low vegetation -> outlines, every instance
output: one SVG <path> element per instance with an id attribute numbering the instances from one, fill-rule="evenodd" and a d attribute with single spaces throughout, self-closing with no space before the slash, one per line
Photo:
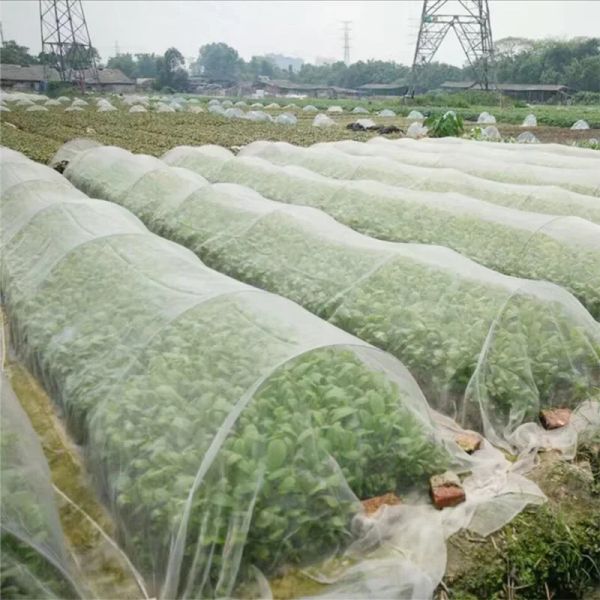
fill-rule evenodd
<path id="1" fill-rule="evenodd" d="M 50 107 L 48 112 L 28 112 L 23 109 L 11 108 L 11 112 L 2 112 L 1 133 L 3 145 L 22 152 L 32 159 L 46 163 L 65 142 L 77 137 L 92 137 L 105 144 L 117 145 L 132 151 L 159 156 L 176 145 L 199 145 L 212 143 L 231 148 L 242 146 L 258 139 L 289 142 L 306 146 L 317 142 L 350 139 L 365 141 L 379 133 L 347 130 L 345 126 L 358 118 L 348 112 L 358 104 L 368 109 L 377 123 L 397 126 L 404 132 L 409 124 L 404 117 L 416 106 L 399 104 L 399 100 L 343 100 L 266 98 L 261 103 L 278 102 L 282 107 L 290 101 L 300 107 L 312 103 L 322 112 L 335 103 L 347 112 L 335 117 L 338 127 L 318 128 L 312 126 L 313 114 L 297 110 L 298 124 L 294 126 L 252 122 L 236 119 L 230 120 L 208 113 L 148 113 L 129 114 L 126 109 L 105 113 L 97 113 L 94 106 L 89 106 L 85 111 L 65 113 L 63 107 Z M 506 128 L 507 135 L 516 137 L 520 131 L 519 125 L 528 113 L 535 112 L 539 124 L 569 127 L 578 119 L 583 118 L 593 127 L 600 128 L 600 106 L 540 106 L 532 108 L 495 108 L 492 112 L 497 118 L 500 131 Z M 585 143 L 592 137 L 600 137 L 597 132 L 538 127 L 535 134 L 543 141 L 561 141 Z M 490 107 L 475 106 L 465 109 L 453 106 L 450 95 L 448 107 L 464 120 L 474 122 L 480 113 Z M 419 110 L 426 115 L 441 116 L 449 109 L 438 106 L 419 106 Z M 375 113 L 385 108 L 391 109 L 399 115 L 394 118 L 379 118 Z M 465 123 L 465 131 L 470 129 L 470 123 Z"/>

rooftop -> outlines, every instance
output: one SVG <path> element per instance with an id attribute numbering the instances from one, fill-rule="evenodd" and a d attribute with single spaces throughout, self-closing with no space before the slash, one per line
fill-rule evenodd
<path id="1" fill-rule="evenodd" d="M 552 92 L 565 91 L 569 89 L 568 86 L 561 84 L 532 84 L 510 83 L 497 83 L 496 88 L 502 91 L 547 91 Z M 447 89 L 482 89 L 482 85 L 472 81 L 447 81 L 442 84 L 440 88 Z"/>
<path id="2" fill-rule="evenodd" d="M 100 84 L 134 84 L 135 82 L 124 74 L 120 69 L 104 68 L 100 69 L 97 69 L 98 77 Z M 91 70 L 88 69 L 84 71 L 85 82 L 92 84 L 96 82 L 93 79 Z"/>
<path id="3" fill-rule="evenodd" d="M 402 81 L 391 83 L 368 83 L 361 86 L 357 89 L 368 90 L 393 90 L 405 88 L 407 87 L 407 83 Z"/>
<path id="4" fill-rule="evenodd" d="M 47 80 L 50 81 L 58 81 L 60 78 L 58 72 L 54 69 L 49 67 L 45 68 L 44 65 L 39 65 L 23 66 L 12 64 L 0 64 L 0 79 L 4 81 L 26 81 L 35 82 Z"/>

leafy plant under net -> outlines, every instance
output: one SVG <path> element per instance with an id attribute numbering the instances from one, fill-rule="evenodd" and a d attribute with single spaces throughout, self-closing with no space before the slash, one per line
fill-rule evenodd
<path id="1" fill-rule="evenodd" d="M 318 315 L 399 357 L 417 378 L 430 403 L 447 414 L 460 417 L 464 426 L 487 428 L 486 434 L 507 438 L 519 424 L 536 418 L 540 407 L 571 405 L 592 397 L 600 376 L 600 326 L 571 295 L 554 285 L 511 278 L 488 270 L 448 249 L 436 246 L 388 243 L 362 236 L 314 209 L 273 202 L 242 186 L 231 184 L 208 184 L 200 175 L 113 147 L 100 147 L 74 157 L 65 173 L 69 179 L 86 191 L 125 206 L 144 221 L 152 231 L 189 247 L 209 266 L 248 283 L 288 297 Z M 477 370 L 477 386 L 471 382 Z"/>
<path id="2" fill-rule="evenodd" d="M 314 151 L 329 152 L 340 151 L 352 159 L 359 157 L 392 161 L 389 174 L 379 177 L 376 169 L 369 168 L 373 177 L 385 182 L 412 189 L 442 192 L 455 192 L 503 206 L 545 214 L 576 216 L 600 223 L 600 211 L 596 197 L 574 191 L 546 182 L 542 185 L 508 183 L 486 179 L 460 170 L 460 163 L 473 160 L 473 156 L 461 154 L 463 146 L 448 143 L 448 138 L 424 142 L 423 149 L 442 147 L 448 152 L 414 152 L 412 146 L 407 147 L 406 143 L 410 138 L 394 141 L 383 138 L 375 138 L 366 144 L 348 140 L 339 142 L 316 144 L 310 148 Z M 535 165 L 524 165 L 529 152 L 522 160 L 522 154 L 499 152 L 499 156 L 489 157 L 499 172 L 511 172 L 516 166 L 528 168 Z M 588 160 L 578 157 L 570 160 L 579 164 L 577 172 L 586 178 L 599 166 L 591 167 Z M 430 162 L 432 166 L 412 164 L 420 161 L 414 158 L 410 164 L 405 159 L 406 154 L 426 157 L 425 163 Z M 451 168 L 436 164 L 445 156 L 450 156 L 458 165 Z M 404 183 L 393 176 L 399 166 L 402 175 L 407 175 Z M 479 153 L 474 149 L 476 160 L 486 155 L 485 149 Z M 509 157 L 512 161 L 507 161 L 502 157 Z M 374 160 L 371 165 L 378 164 Z"/>
<path id="3" fill-rule="evenodd" d="M 464 138 L 424 139 L 417 143 L 409 138 L 403 138 L 396 140 L 389 140 L 385 138 L 374 138 L 368 143 L 381 145 L 384 149 L 394 149 L 398 148 L 405 151 L 437 155 L 442 154 L 451 154 L 459 167 L 463 158 L 475 157 L 498 161 L 507 165 L 530 165 L 548 167 L 560 169 L 592 170 L 597 169 L 600 162 L 600 155 L 591 153 L 570 154 L 570 147 L 563 145 L 546 143 L 538 147 L 533 147 L 510 144 L 487 143 Z"/>
<path id="4" fill-rule="evenodd" d="M 14 394 L 3 372 L 0 387 L 1 406 L 0 415 L 0 459 L 1 529 L 0 546 L 2 558 L 0 569 L 0 590 L 3 598 L 69 599 L 83 597 L 80 584 L 76 575 L 76 567 L 69 554 L 60 523 L 48 466 L 35 432 Z"/>
<path id="5" fill-rule="evenodd" d="M 555 217 L 509 209 L 455 194 L 435 194 L 402 190 L 373 181 L 337 181 L 298 167 L 278 166 L 256 157 L 235 157 L 224 148 L 210 147 L 178 147 L 168 152 L 163 158 L 170 165 L 188 168 L 214 182 L 230 182 L 249 186 L 268 198 L 292 204 L 301 204 L 319 208 L 340 222 L 364 234 L 384 240 L 444 245 L 490 268 L 512 276 L 551 281 L 564 287 L 577 297 L 595 318 L 600 317 L 600 226 L 576 217 Z M 278 163 L 286 162 L 288 147 L 265 144 L 265 152 Z M 327 165 L 328 154 L 307 150 L 305 166 Z M 291 162 L 296 161 L 297 152 L 304 152 L 289 145 Z"/>
<path id="6" fill-rule="evenodd" d="M 360 509 L 357 499 L 395 490 L 398 494 L 450 465 L 454 450 L 431 420 L 430 411 L 414 380 L 395 359 L 322 321 L 287 300 L 234 281 L 205 267 L 191 252 L 149 233 L 137 219 L 116 204 L 87 199 L 68 185 L 39 177 L 18 183 L 19 160 L 4 156 L 12 171 L 11 187 L 2 187 L 2 286 L 14 347 L 59 404 L 74 436 L 83 446 L 90 472 L 118 523 L 121 541 L 155 593 L 168 597 L 230 596 L 257 568 L 270 575 L 283 566 L 311 563 L 349 545 L 355 538 L 350 525 Z"/>

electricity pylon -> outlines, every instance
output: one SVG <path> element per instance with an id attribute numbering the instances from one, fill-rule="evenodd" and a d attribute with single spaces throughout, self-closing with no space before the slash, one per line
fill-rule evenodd
<path id="1" fill-rule="evenodd" d="M 342 21 L 343 27 L 343 37 L 344 47 L 343 45 L 344 53 L 344 62 L 347 67 L 350 63 L 350 29 L 351 21 Z"/>
<path id="2" fill-rule="evenodd" d="M 418 82 L 420 69 L 431 62 L 450 29 L 454 29 L 465 55 L 475 74 L 476 82 L 482 90 L 494 87 L 493 66 L 493 45 L 488 0 L 424 0 L 419 33 L 413 62 L 411 87 L 413 92 Z"/>
<path id="3" fill-rule="evenodd" d="M 81 0 L 39 0 L 42 51 L 45 55 L 45 64 L 56 69 L 64 82 L 76 82 L 83 87 L 86 78 L 98 82 L 98 75 L 93 48 Z"/>

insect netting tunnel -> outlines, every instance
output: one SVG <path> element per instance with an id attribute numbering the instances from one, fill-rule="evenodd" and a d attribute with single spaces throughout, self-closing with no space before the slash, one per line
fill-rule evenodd
<path id="1" fill-rule="evenodd" d="M 584 149 L 577 153 L 573 154 L 553 148 L 554 144 L 547 144 L 532 146 L 517 144 L 505 144 L 489 143 L 461 138 L 448 137 L 444 138 L 424 138 L 417 140 L 408 137 L 392 140 L 381 137 L 376 137 L 369 140 L 368 144 L 379 144 L 388 149 L 399 148 L 406 151 L 430 154 L 451 154 L 460 169 L 461 159 L 469 157 L 475 157 L 498 161 L 501 167 L 503 162 L 512 165 L 530 165 L 557 168 L 558 169 L 593 170 L 597 169 L 600 159 L 594 152 Z M 556 145 L 560 148 L 570 148 L 564 145 Z M 506 146 L 512 149 L 506 151 Z"/>
<path id="2" fill-rule="evenodd" d="M 600 177 L 596 167 L 591 167 L 587 159 L 576 159 L 577 167 L 563 163 L 559 169 L 556 165 L 547 166 L 519 163 L 519 154 L 511 153 L 512 160 L 503 159 L 487 155 L 485 150 L 478 154 L 466 154 L 457 149 L 453 152 L 415 152 L 394 141 L 378 138 L 366 144 L 358 142 L 337 142 L 316 144 L 315 147 L 348 150 L 350 155 L 356 152 L 363 156 L 370 156 L 381 159 L 391 159 L 399 164 L 426 168 L 430 170 L 443 169 L 453 169 L 462 174 L 468 174 L 486 181 L 531 185 L 544 187 L 550 185 L 582 194 L 600 197 Z M 357 151 L 357 145 L 362 146 Z"/>
<path id="3" fill-rule="evenodd" d="M 408 371 L 393 357 L 315 317 L 291 301 L 235 281 L 204 266 L 192 252 L 150 233 L 136 217 L 117 204 L 88 198 L 41 166 L 34 176 L 26 158 L 7 153 L 2 156 L 2 251 L 1 282 L 12 344 L 60 408 L 72 436 L 82 445 L 89 473 L 118 526 L 120 542 L 146 580 L 149 591 L 163 598 L 242 595 L 257 571 L 272 577 L 283 567 L 306 565 L 353 547 L 355 567 L 373 547 L 374 531 L 365 531 L 359 500 L 392 491 L 402 495 L 448 467 L 474 469 L 473 460 L 456 445 L 451 428 L 443 428 Z M 398 560 L 410 574 L 412 538 L 403 536 L 404 551 L 390 548 L 395 557 L 384 581 L 364 570 L 360 581 L 391 590 L 415 588 L 414 578 L 397 579 Z M 431 506 L 423 521 L 439 523 L 435 533 L 442 542 L 445 529 Z M 466 505 L 461 522 L 467 525 L 475 512 L 475 505 Z M 418 575 L 435 587 L 440 568 L 437 562 L 433 575 Z M 511 490 L 523 496 L 521 483 Z M 25 180 L 18 182 L 22 162 Z"/>
<path id="4" fill-rule="evenodd" d="M 84 588 L 67 546 L 59 518 L 50 472 L 37 436 L 27 416 L 21 407 L 3 370 L 0 383 L 0 491 L 1 521 L 0 546 L 2 557 L 0 572 L 0 587 L 3 598 L 65 599 L 85 597 Z"/>
<path id="5" fill-rule="evenodd" d="M 578 216 L 600 224 L 600 215 L 596 194 L 592 195 L 589 188 L 584 194 L 553 183 L 551 177 L 539 184 L 528 184 L 504 182 L 484 178 L 442 165 L 434 166 L 416 166 L 405 160 L 406 154 L 428 157 L 430 163 L 436 163 L 441 156 L 448 156 L 461 165 L 473 160 L 479 160 L 484 151 L 479 155 L 461 154 L 460 147 L 446 145 L 447 152 L 428 153 L 423 151 L 413 152 L 411 148 L 383 138 L 375 138 L 368 143 L 348 141 L 315 144 L 310 148 L 315 151 L 341 152 L 340 158 L 366 157 L 393 161 L 392 172 L 399 166 L 408 176 L 404 182 L 396 185 L 416 190 L 459 193 L 500 205 L 545 214 Z M 500 152 L 501 156 L 488 159 L 498 173 L 512 173 L 516 168 L 535 169 L 535 165 L 524 164 L 527 157 L 522 158 L 520 154 Z M 578 169 L 570 169 L 569 177 L 594 178 L 599 162 L 593 167 L 587 165 L 588 159 L 572 158 L 575 162 L 581 163 Z M 542 168 L 557 172 L 563 177 L 564 169 L 555 166 Z M 508 156 L 512 161 L 502 160 L 502 156 Z M 426 143 L 425 148 L 438 147 Z M 396 184 L 392 175 L 388 182 Z"/>
<path id="6" fill-rule="evenodd" d="M 338 181 L 295 166 L 280 166 L 256 157 L 234 157 L 227 149 L 216 147 L 178 147 L 166 153 L 163 158 L 168 164 L 189 168 L 213 182 L 238 183 L 252 188 L 268 198 L 292 204 L 300 204 L 319 208 L 340 222 L 364 234 L 384 240 L 442 245 L 453 249 L 485 266 L 512 276 L 546 280 L 563 286 L 577 297 L 596 318 L 600 313 L 600 226 L 577 217 L 561 217 L 531 213 L 494 205 L 461 195 L 404 190 L 373 181 Z M 278 147 L 278 162 L 285 162 L 286 148 Z M 307 157 L 312 152 L 326 161 L 327 153 L 308 150 Z M 292 163 L 296 154 L 295 148 L 292 152 Z M 260 143 L 270 149 L 270 143 Z"/>
<path id="7" fill-rule="evenodd" d="M 536 420 L 541 408 L 566 405 L 574 407 L 594 397 L 600 374 L 600 326 L 572 295 L 556 285 L 510 277 L 491 271 L 449 249 L 438 246 L 390 243 L 369 238 L 344 226 L 319 210 L 270 201 L 248 188 L 233 184 L 210 184 L 189 170 L 170 167 L 155 159 L 112 147 L 100 147 L 75 155 L 64 174 L 85 192 L 119 203 L 141 218 L 152 231 L 189 247 L 208 265 L 240 280 L 288 297 L 326 320 L 395 355 L 413 372 L 431 405 L 501 444 L 511 440 L 520 425 Z"/>
<path id="8" fill-rule="evenodd" d="M 555 161 L 559 162 L 564 158 L 568 159 L 567 165 L 572 167 L 580 163 L 571 163 L 570 158 L 582 158 L 598 161 L 597 153 L 594 149 L 557 143 L 545 143 L 541 146 L 506 143 L 499 144 L 495 142 L 483 140 L 475 140 L 453 137 L 448 137 L 441 139 L 424 138 L 418 142 L 425 142 L 425 149 L 430 145 L 451 146 L 456 151 L 468 146 L 472 149 L 476 149 L 489 155 L 497 156 L 499 152 L 506 153 L 514 153 L 522 155 L 527 163 L 538 164 L 545 166 L 562 166 Z M 414 146 L 408 144 L 411 148 Z"/>
<path id="9" fill-rule="evenodd" d="M 408 164 L 402 161 L 402 147 L 391 141 L 374 138 L 370 143 L 363 143 L 350 141 L 316 144 L 306 149 L 282 142 L 255 142 L 241 149 L 240 156 L 259 156 L 277 164 L 294 164 L 308 168 L 328 177 L 353 180 L 372 180 L 398 187 L 404 193 L 411 191 L 422 193 L 412 195 L 417 198 L 431 199 L 432 195 L 425 192 L 450 192 L 479 199 L 489 203 L 545 214 L 578 216 L 600 224 L 600 218 L 596 198 L 588 193 L 579 193 L 545 181 L 543 185 L 501 182 L 476 176 L 448 167 L 431 167 Z M 512 170 L 513 165 L 496 159 L 494 163 L 497 170 L 503 172 Z M 593 171 L 587 168 L 582 171 L 588 178 Z M 452 156 L 460 157 L 459 149 L 451 151 Z M 324 165 L 324 155 L 328 159 Z"/>

